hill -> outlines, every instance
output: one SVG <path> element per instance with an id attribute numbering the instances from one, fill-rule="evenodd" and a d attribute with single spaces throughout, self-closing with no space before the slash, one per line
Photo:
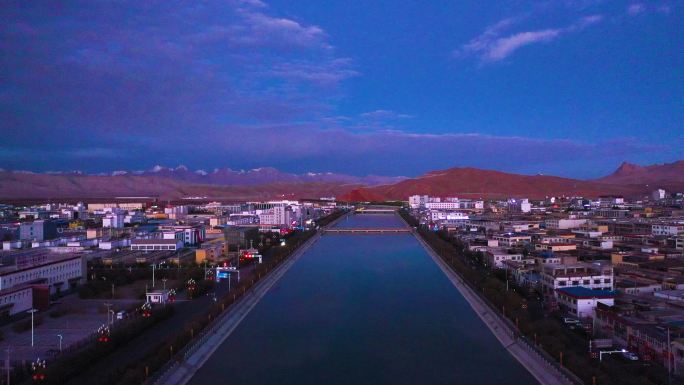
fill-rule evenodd
<path id="1" fill-rule="evenodd" d="M 552 176 L 536 175 L 532 176 L 466 167 L 429 172 L 419 177 L 402 181 L 395 184 L 357 189 L 342 197 L 354 201 L 363 200 L 407 199 L 409 195 L 423 194 L 437 196 L 455 196 L 467 198 L 499 198 L 514 197 L 543 198 L 549 196 L 585 196 L 590 197 L 608 194 L 637 195 L 643 193 L 640 188 L 633 186 L 626 186 L 603 183 L 596 181 L 586 181 Z"/>

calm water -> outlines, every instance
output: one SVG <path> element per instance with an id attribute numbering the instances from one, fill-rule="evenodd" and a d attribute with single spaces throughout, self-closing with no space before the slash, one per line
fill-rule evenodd
<path id="1" fill-rule="evenodd" d="M 504 349 L 435 264 L 411 235 L 329 235 L 322 237 L 282 278 L 243 321 L 193 378 L 191 384 L 497 384 L 536 384 L 534 378 Z M 340 222 L 339 227 L 396 227 L 404 225 L 395 216 L 362 214 Z"/>

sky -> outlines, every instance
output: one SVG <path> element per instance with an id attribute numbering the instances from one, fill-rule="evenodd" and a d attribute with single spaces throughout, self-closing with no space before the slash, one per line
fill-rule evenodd
<path id="1" fill-rule="evenodd" d="M 182 164 L 194 169 L 275 167 L 284 171 L 416 176 L 431 170 L 467 166 L 530 174 L 549 174 L 590 179 L 611 173 L 623 160 L 643 165 L 684 159 L 684 0 L 627 1 L 591 0 L 520 1 L 443 0 L 421 1 L 348 0 L 88 1 L 58 2 L 1 1 L 0 22 L 0 168 L 15 170 L 80 170 L 86 172 L 147 169 L 159 164 L 171 167 Z"/>

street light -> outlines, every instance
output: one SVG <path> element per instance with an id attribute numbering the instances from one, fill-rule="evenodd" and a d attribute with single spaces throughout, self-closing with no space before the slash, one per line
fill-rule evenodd
<path id="1" fill-rule="evenodd" d="M 34 347 L 34 313 L 38 311 L 38 310 L 33 308 L 27 311 L 27 312 L 31 314 L 31 347 Z"/>
<path id="2" fill-rule="evenodd" d="M 62 344 L 63 336 L 60 334 L 57 335 L 57 336 L 59 339 L 59 350 L 61 353 L 62 349 Z"/>
<path id="3" fill-rule="evenodd" d="M 604 351 L 600 351 L 599 354 L 599 358 L 601 362 L 603 354 L 624 353 L 628 352 L 627 351 L 626 349 L 620 349 L 622 350 Z"/>
<path id="4" fill-rule="evenodd" d="M 108 325 L 111 324 L 110 319 L 110 315 L 112 303 L 104 303 L 104 304 L 107 308 L 107 323 Z"/>

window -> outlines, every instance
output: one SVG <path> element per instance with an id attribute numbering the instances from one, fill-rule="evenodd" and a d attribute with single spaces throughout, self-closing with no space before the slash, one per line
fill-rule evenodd
<path id="1" fill-rule="evenodd" d="M 585 280 L 584 279 L 583 284 L 587 285 L 590 284 L 590 280 Z"/>
<path id="2" fill-rule="evenodd" d="M 606 279 L 605 278 L 604 283 L 611 283 L 611 279 Z"/>

